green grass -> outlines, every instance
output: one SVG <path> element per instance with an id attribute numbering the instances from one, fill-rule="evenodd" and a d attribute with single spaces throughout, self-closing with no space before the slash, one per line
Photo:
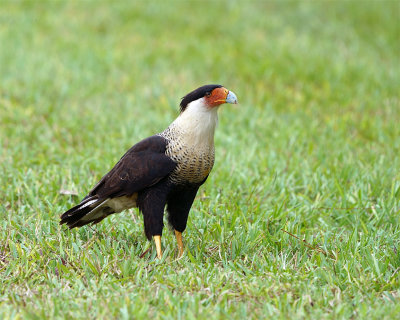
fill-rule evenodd
<path id="1" fill-rule="evenodd" d="M 341 2 L 177 2 L 165 4 L 86 2 L 2 2 L 0 9 L 0 306 L 1 319 L 88 318 L 214 319 L 218 318 L 327 319 L 392 319 L 400 313 L 400 140 L 399 1 Z M 99 225 L 70 231 L 58 225 L 60 214 L 78 201 L 133 143 L 162 130 L 177 116 L 179 99 L 190 90 L 207 83 L 221 83 L 238 94 L 239 106 L 222 106 L 216 138 L 216 166 L 195 201 L 184 236 L 185 256 L 177 262 L 175 238 L 166 228 L 163 239 L 164 257 L 158 262 L 153 246 L 144 237 L 142 217 L 134 210 L 108 218 Z M 79 197 L 60 194 L 61 189 L 79 192 Z M 143 259 L 139 255 L 151 248 Z"/>

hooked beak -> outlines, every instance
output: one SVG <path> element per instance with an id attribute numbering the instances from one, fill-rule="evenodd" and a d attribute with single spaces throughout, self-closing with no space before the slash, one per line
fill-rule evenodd
<path id="1" fill-rule="evenodd" d="M 238 102 L 238 100 L 235 94 L 231 91 L 229 91 L 225 100 L 226 103 L 235 104 L 239 103 Z"/>

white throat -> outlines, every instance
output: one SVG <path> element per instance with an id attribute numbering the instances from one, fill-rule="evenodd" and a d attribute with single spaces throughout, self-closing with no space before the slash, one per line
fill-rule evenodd
<path id="1" fill-rule="evenodd" d="M 198 147 L 207 146 L 213 147 L 214 143 L 214 137 L 215 129 L 218 123 L 218 107 L 209 108 L 204 103 L 204 99 L 202 98 L 188 104 L 185 110 L 180 115 L 171 125 L 177 128 L 185 137 L 188 143 Z"/>

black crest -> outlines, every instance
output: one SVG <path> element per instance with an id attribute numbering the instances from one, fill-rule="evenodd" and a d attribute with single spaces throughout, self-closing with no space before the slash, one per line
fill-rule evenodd
<path id="1" fill-rule="evenodd" d="M 222 86 L 222 85 L 211 84 L 209 85 L 205 85 L 198 88 L 184 96 L 180 104 L 180 111 L 183 112 L 186 108 L 189 103 L 203 97 L 207 94 L 212 92 L 214 89 L 223 87 Z"/>

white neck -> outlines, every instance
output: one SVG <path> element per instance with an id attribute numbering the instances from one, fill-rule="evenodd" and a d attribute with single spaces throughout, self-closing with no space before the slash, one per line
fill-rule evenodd
<path id="1" fill-rule="evenodd" d="M 198 146 L 213 146 L 214 142 L 214 134 L 218 121 L 218 107 L 208 108 L 210 107 L 205 106 L 203 97 L 189 104 L 186 108 L 171 125 L 176 127 L 183 134 L 190 144 Z"/>

